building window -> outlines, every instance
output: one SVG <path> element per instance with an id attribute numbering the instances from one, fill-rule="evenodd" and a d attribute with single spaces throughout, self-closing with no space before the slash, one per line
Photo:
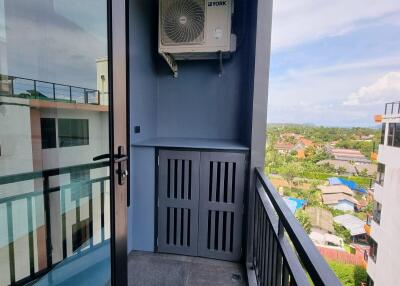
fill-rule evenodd
<path id="1" fill-rule="evenodd" d="M 389 146 L 400 147 L 400 123 L 389 123 L 388 141 L 387 144 Z"/>
<path id="2" fill-rule="evenodd" d="M 375 201 L 374 203 L 373 220 L 378 224 L 380 224 L 381 216 L 382 205 L 379 203 Z"/>
<path id="3" fill-rule="evenodd" d="M 376 182 L 380 185 L 383 186 L 384 182 L 385 172 L 385 165 L 380 163 L 378 163 L 377 170 L 377 178 Z"/>
<path id="4" fill-rule="evenodd" d="M 398 147 L 400 147 L 400 123 L 395 123 L 395 127 L 394 142 L 393 146 Z"/>
<path id="5" fill-rule="evenodd" d="M 56 126 L 55 119 L 53 118 L 41 118 L 41 135 L 42 149 L 45 149 L 56 148 Z"/>
<path id="6" fill-rule="evenodd" d="M 367 281 L 366 286 L 374 286 L 374 281 L 369 277 L 371 276 L 367 275 Z"/>
<path id="7" fill-rule="evenodd" d="M 370 241 L 370 246 L 369 257 L 375 262 L 376 262 L 377 256 L 377 250 L 378 246 L 377 242 L 370 237 L 369 239 Z"/>
<path id="8" fill-rule="evenodd" d="M 394 139 L 395 127 L 395 123 L 389 123 L 388 139 L 387 143 L 389 146 L 393 146 Z"/>
<path id="9" fill-rule="evenodd" d="M 59 147 L 69 147 L 76 146 L 89 145 L 89 125 L 88 120 L 84 119 L 58 119 L 58 129 Z"/>
<path id="10" fill-rule="evenodd" d="M 384 144 L 385 142 L 385 137 L 386 127 L 386 123 L 384 123 L 382 124 L 381 137 L 381 142 L 379 143 Z"/>

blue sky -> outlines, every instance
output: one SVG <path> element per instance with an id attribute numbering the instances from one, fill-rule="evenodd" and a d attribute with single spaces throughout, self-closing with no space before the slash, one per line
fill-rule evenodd
<path id="1" fill-rule="evenodd" d="M 275 0 L 274 4 L 272 42 L 272 50 L 268 112 L 268 123 L 309 123 L 330 126 L 374 126 L 373 115 L 382 113 L 385 103 L 391 101 L 400 101 L 400 0 L 337 0 L 328 2 L 324 0 Z"/>

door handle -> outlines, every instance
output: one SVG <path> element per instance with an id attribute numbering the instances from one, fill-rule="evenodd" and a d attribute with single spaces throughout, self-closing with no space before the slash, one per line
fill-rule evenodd
<path id="1" fill-rule="evenodd" d="M 124 185 L 125 181 L 129 174 L 127 168 L 127 164 L 124 164 L 124 162 L 128 161 L 129 157 L 125 154 L 124 155 L 124 150 L 123 146 L 119 146 L 118 149 L 118 153 L 114 155 L 114 159 L 113 162 L 114 164 L 118 164 L 116 171 L 116 172 L 118 176 L 118 184 L 120 185 Z M 98 161 L 106 159 L 110 159 L 110 154 L 103 154 L 93 158 L 93 161 Z"/>
<path id="2" fill-rule="evenodd" d="M 109 159 L 110 158 L 110 154 L 103 154 L 98 156 L 97 156 L 93 158 L 93 161 L 98 161 L 106 159 Z"/>
<path id="3" fill-rule="evenodd" d="M 115 154 L 114 157 L 114 163 L 118 163 L 129 160 L 128 159 L 128 156 L 124 155 Z M 93 158 L 93 161 L 98 161 L 111 158 L 110 157 L 110 154 L 104 154 L 97 156 Z"/>
<path id="4" fill-rule="evenodd" d="M 118 164 L 116 169 L 117 179 L 119 185 L 124 185 L 129 173 L 127 169 L 127 162 L 129 158 L 125 153 L 124 155 L 124 150 L 123 146 L 119 146 L 118 149 L 118 153 L 114 155 L 114 159 L 113 162 L 114 164 Z M 93 158 L 93 161 L 98 161 L 106 159 L 110 159 L 110 154 L 103 154 Z M 128 188 L 127 189 L 127 205 L 129 208 L 130 204 L 130 192 Z"/>

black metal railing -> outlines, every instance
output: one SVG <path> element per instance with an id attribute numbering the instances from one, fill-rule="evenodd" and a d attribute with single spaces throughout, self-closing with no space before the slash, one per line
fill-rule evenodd
<path id="1" fill-rule="evenodd" d="M 385 108 L 385 115 L 389 115 L 400 114 L 400 101 L 396 101 L 398 102 L 394 102 L 386 103 Z"/>
<path id="2" fill-rule="evenodd" d="M 72 103 L 93 104 L 100 105 L 100 93 L 98 90 L 62 84 L 26 78 L 0 74 L 0 96 L 20 97 L 25 98 L 45 100 Z"/>
<path id="3" fill-rule="evenodd" d="M 0 269 L 3 277 L 0 281 L 5 278 L 10 285 L 23 285 L 44 275 L 56 266 L 60 262 L 59 258 L 61 254 L 63 260 L 84 248 L 86 251 L 107 241 L 104 231 L 105 223 L 104 215 L 105 207 L 106 184 L 109 180 L 108 169 L 104 169 L 93 179 L 89 179 L 79 182 L 72 182 L 59 186 L 50 186 L 57 176 L 71 174 L 84 171 L 92 171 L 96 169 L 108 168 L 108 161 L 75 166 L 6 176 L 0 177 L 0 187 L 6 188 L 10 185 L 28 181 L 39 182 L 42 186 L 41 190 L 0 198 L 0 208 L 6 206 L 6 217 L 0 220 L 0 224 L 5 222 L 8 236 L 8 243 L 4 247 L 8 248 L 8 257 L 9 273 L 5 273 L 4 269 Z M 82 222 L 80 216 L 80 202 L 81 196 L 87 198 L 87 206 L 89 214 L 88 223 L 88 234 L 79 229 L 77 233 L 67 236 L 67 220 L 66 195 L 67 191 L 75 193 L 75 207 L 69 211 L 75 211 L 75 224 L 78 225 Z M 21 251 L 16 252 L 15 241 L 20 238 L 14 237 L 15 229 L 22 218 L 16 222 L 14 216 L 16 212 L 20 211 L 21 203 L 25 203 L 26 213 L 27 233 L 22 240 L 28 250 L 28 255 L 21 258 Z M 55 219 L 61 221 L 62 241 L 62 254 L 53 253 L 52 236 L 52 223 Z M 98 196 L 100 215 L 93 216 L 93 184 L 98 184 Z M 18 279 L 16 275 L 17 264 L 26 259 L 29 263 L 29 271 L 26 276 L 21 278 L 21 269 Z M 93 239 L 93 223 L 95 219 L 100 227 L 100 237 L 95 243 Z M 34 221 L 38 213 L 43 213 L 44 224 L 34 228 Z M 80 248 L 72 252 L 67 253 L 67 242 L 78 245 Z M 51 211 L 53 200 L 60 201 L 60 210 Z M 53 255 L 58 256 L 58 262 L 54 262 Z M 39 248 L 43 250 L 44 255 L 39 254 Z M 22 247 L 20 241 L 17 247 Z M 35 259 L 37 262 L 39 266 L 35 266 Z M 38 205 L 37 200 L 43 201 Z M 54 218 L 55 213 L 60 217 Z M 38 227 L 42 228 L 41 232 Z"/>
<path id="4" fill-rule="evenodd" d="M 253 261 L 253 266 L 256 276 L 258 285 L 315 285 L 338 286 L 341 284 L 324 259 L 315 247 L 309 237 L 270 182 L 263 173 L 262 169 L 256 169 L 256 175 L 257 179 L 256 184 L 256 194 L 254 210 Z"/>

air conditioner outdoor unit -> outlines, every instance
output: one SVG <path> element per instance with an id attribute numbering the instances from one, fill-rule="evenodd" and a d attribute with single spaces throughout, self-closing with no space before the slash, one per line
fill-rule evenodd
<path id="1" fill-rule="evenodd" d="M 177 66 L 176 61 L 181 60 L 220 59 L 227 56 L 236 50 L 236 36 L 231 33 L 231 26 L 233 10 L 233 0 L 160 0 L 159 23 L 159 53 L 163 56 L 177 77 Z"/>

